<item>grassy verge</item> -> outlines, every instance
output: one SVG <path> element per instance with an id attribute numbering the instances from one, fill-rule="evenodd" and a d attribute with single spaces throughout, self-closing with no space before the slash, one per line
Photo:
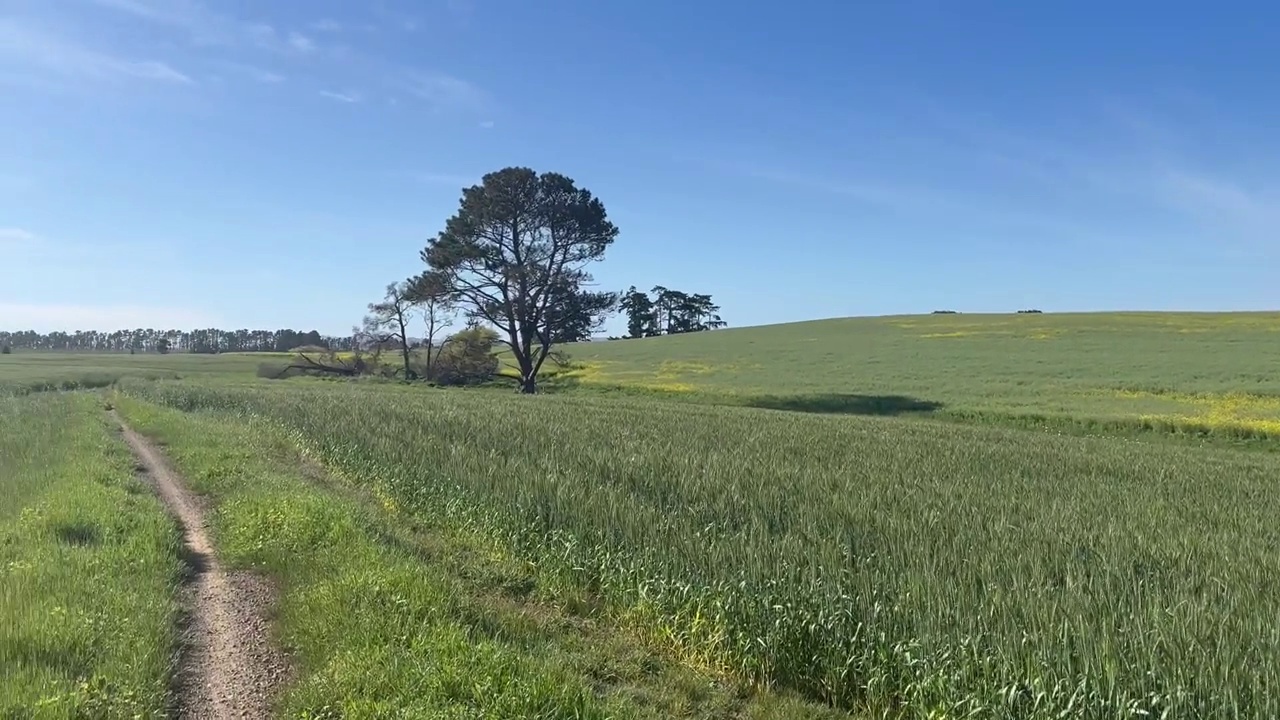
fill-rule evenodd
<path id="1" fill-rule="evenodd" d="M 0 399 L 0 593 L 0 717 L 155 717 L 167 709 L 171 661 L 176 649 L 174 595 L 181 576 L 178 531 L 146 487 L 134 477 L 132 458 L 105 418 L 101 405 L 92 396 L 69 394 Z"/>
<path id="2" fill-rule="evenodd" d="M 281 713 L 292 717 L 609 718 L 724 717 L 794 718 L 836 716 L 832 711 L 776 695 L 760 694 L 718 677 L 677 663 L 608 622 L 587 594 L 552 600 L 541 593 L 535 570 L 465 530 L 433 521 L 429 514 L 416 520 L 400 515 L 391 499 L 362 495 L 299 455 L 293 436 L 279 425 L 245 416 L 211 413 L 184 413 L 121 396 L 112 401 L 137 430 L 160 441 L 192 488 L 213 501 L 212 530 L 220 555 L 229 566 L 262 570 L 278 583 L 280 638 L 299 666 L 297 683 L 283 696 Z"/>

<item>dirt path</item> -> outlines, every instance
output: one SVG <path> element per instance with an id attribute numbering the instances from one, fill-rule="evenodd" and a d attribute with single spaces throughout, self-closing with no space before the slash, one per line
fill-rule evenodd
<path id="1" fill-rule="evenodd" d="M 178 675 L 178 715 L 184 718 L 267 718 L 276 689 L 284 682 L 287 666 L 283 654 L 273 646 L 265 614 L 272 598 L 269 585 L 249 573 L 224 573 L 205 528 L 204 515 L 198 501 L 186 490 L 180 477 L 170 469 L 162 453 L 145 438 L 133 432 L 113 410 L 112 416 L 120 425 L 124 437 L 139 462 L 139 470 L 145 473 L 170 511 L 182 524 L 188 559 L 193 571 L 188 607 L 189 627 Z"/>

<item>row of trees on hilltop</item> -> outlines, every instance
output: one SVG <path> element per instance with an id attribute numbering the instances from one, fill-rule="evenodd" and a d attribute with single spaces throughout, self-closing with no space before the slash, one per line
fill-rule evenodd
<path id="1" fill-rule="evenodd" d="M 321 346 L 340 350 L 351 349 L 353 338 L 322 336 L 318 331 L 300 331 L 291 329 L 269 330 L 224 330 L 211 328 L 185 331 L 146 329 L 118 330 L 109 332 L 87 331 L 40 333 L 32 330 L 12 332 L 0 331 L 0 347 L 32 350 L 122 352 L 132 351 L 165 353 L 170 352 L 210 353 L 235 352 L 287 352 L 301 346 Z"/>
<path id="2" fill-rule="evenodd" d="M 412 278 L 389 286 L 383 300 L 372 304 L 358 335 L 381 347 L 397 348 L 404 377 L 417 377 L 409 334 L 413 318 L 420 316 L 427 322 L 421 346 L 426 351 L 425 374 L 434 374 L 433 350 L 437 334 L 449 325 L 456 313 L 465 318 L 470 332 L 492 331 L 494 344 L 506 347 L 521 392 L 536 393 L 538 376 L 557 345 L 589 340 L 621 306 L 636 325 L 640 336 L 704 330 L 725 326 L 709 296 L 655 288 L 653 301 L 633 287 L 624 293 L 591 290 L 593 279 L 587 268 L 602 258 L 619 234 L 599 199 L 564 175 L 511 167 L 484 175 L 480 184 L 463 189 L 458 210 L 419 255 L 427 269 Z M 439 345 L 443 353 L 450 347 L 452 336 Z"/>
<path id="3" fill-rule="evenodd" d="M 719 306 L 714 304 L 710 295 L 687 293 L 657 286 L 651 290 L 654 298 L 632 286 L 621 297 L 619 305 L 628 317 L 628 338 L 652 337 L 661 335 L 704 331 L 721 328 L 726 325 L 719 314 Z"/>

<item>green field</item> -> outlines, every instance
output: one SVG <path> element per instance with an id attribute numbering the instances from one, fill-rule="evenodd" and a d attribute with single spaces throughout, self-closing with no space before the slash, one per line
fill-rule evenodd
<path id="1" fill-rule="evenodd" d="M 513 718 L 654 719 L 675 717 L 822 718 L 830 716 L 825 707 L 777 695 L 754 695 L 710 673 L 683 666 L 635 641 L 607 618 L 582 610 L 571 614 L 537 593 L 528 565 L 461 526 L 441 523 L 429 514 L 411 520 L 384 507 L 385 496 L 345 484 L 302 453 L 289 428 L 268 419 L 210 413 L 180 413 L 116 394 L 111 400 L 134 428 L 162 442 L 174 465 L 189 478 L 190 487 L 218 506 L 210 524 L 223 562 L 234 568 L 257 571 L 272 579 L 279 597 L 275 611 L 280 639 L 295 661 L 294 679 L 277 700 L 279 716 L 311 718 Z"/>
<path id="2" fill-rule="evenodd" d="M 1280 631 L 1274 621 L 1280 612 L 1280 504 L 1274 491 L 1280 458 L 1271 454 L 1050 435 L 904 419 L 830 417 L 611 398 L 511 397 L 376 386 L 238 388 L 188 383 L 134 384 L 126 391 L 176 408 L 266 417 L 288 428 L 308 451 L 414 518 L 446 517 L 498 539 L 553 581 L 587 589 L 691 658 L 844 707 L 917 716 L 1049 717 L 1073 707 L 1077 717 L 1114 717 L 1134 713 L 1204 716 L 1229 708 L 1260 718 L 1280 711 Z"/>
<path id="3" fill-rule="evenodd" d="M 0 356 L 0 383 L 19 390 L 72 371 L 122 378 L 109 396 L 135 428 L 162 441 L 175 464 L 216 507 L 211 530 L 228 563 L 266 572 L 281 588 L 280 633 L 299 665 L 280 712 L 297 717 L 375 717 L 400 706 L 457 717 L 819 717 L 829 705 L 860 717 L 960 718 L 1274 717 L 1280 714 L 1280 483 L 1280 314 L 949 315 L 838 320 L 570 346 L 571 363 L 532 398 L 497 389 L 452 390 L 384 382 L 258 379 L 253 372 L 263 356 Z M 7 437 L 0 479 L 28 507 L 48 481 L 33 470 L 77 437 L 104 437 L 85 394 L 0 398 L 11 428 L 25 428 L 58 397 L 79 404 L 83 422 L 58 431 L 30 430 Z M 36 547 L 0 545 L 21 563 Z"/>
<path id="4" fill-rule="evenodd" d="M 65 389 L 88 389 L 105 387 L 124 377 L 161 378 L 204 377 L 251 378 L 258 364 L 269 358 L 283 356 L 272 353 L 210 355 L 190 354 L 147 354 L 56 352 L 19 352 L 9 355 L 0 355 L 0 394 Z"/>
<path id="5" fill-rule="evenodd" d="M 108 425 L 100 403 L 85 395 L 50 395 L 0 400 L 0 584 L 0 717 L 94 718 L 99 717 L 153 717 L 168 709 L 171 662 L 176 647 L 177 589 L 181 571 L 178 532 L 149 491 L 134 478 L 130 453 Z"/>
<path id="6" fill-rule="evenodd" d="M 941 419 L 1020 425 L 1077 426 L 1109 432 L 1158 429 L 1241 438 L 1280 436 L 1280 375 L 1275 369 L 1280 350 L 1280 313 L 1098 313 L 1094 314 L 942 315 L 836 319 L 635 340 L 585 343 L 565 347 L 572 367 L 556 371 L 548 390 L 660 395 L 668 399 L 813 412 L 876 415 L 929 415 Z M 259 364 L 281 360 L 280 354 L 148 355 L 21 352 L 0 358 L 0 390 L 104 386 L 121 377 L 162 377 L 251 379 Z"/>
<path id="7" fill-rule="evenodd" d="M 787 409 L 858 414 L 932 414 L 938 417 L 990 421 L 1050 420 L 1111 425 L 1158 426 L 1243 436 L 1280 435 L 1280 313 L 1181 314 L 1167 313 L 1110 313 L 1070 315 L 943 315 L 837 319 L 648 339 L 582 344 L 568 349 L 578 368 L 566 374 L 571 383 L 587 387 L 645 390 L 691 399 Z"/>

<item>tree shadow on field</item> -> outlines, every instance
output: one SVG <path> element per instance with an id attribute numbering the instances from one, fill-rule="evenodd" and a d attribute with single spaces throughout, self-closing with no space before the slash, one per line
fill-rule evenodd
<path id="1" fill-rule="evenodd" d="M 931 413 L 943 407 L 942 403 L 897 395 L 869 395 L 841 393 L 787 396 L 756 396 L 747 401 L 747 405 L 758 408 L 812 413 L 878 416 L 891 416 Z"/>

